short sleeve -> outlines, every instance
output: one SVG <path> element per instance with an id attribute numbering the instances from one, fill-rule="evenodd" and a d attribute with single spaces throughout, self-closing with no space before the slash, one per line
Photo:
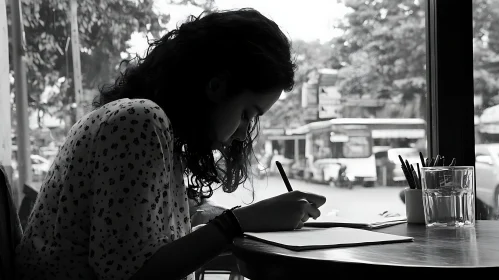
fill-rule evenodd
<path id="1" fill-rule="evenodd" d="M 109 117 L 101 126 L 95 136 L 95 155 L 93 159 L 93 197 L 90 201 L 90 213 L 91 217 L 89 245 L 89 262 L 98 279 L 128 279 L 163 245 L 171 240 L 173 228 L 168 225 L 168 218 L 165 214 L 170 203 L 167 191 L 171 180 L 172 150 L 170 126 L 162 110 L 146 102 L 132 102 L 128 105 L 108 110 Z"/>

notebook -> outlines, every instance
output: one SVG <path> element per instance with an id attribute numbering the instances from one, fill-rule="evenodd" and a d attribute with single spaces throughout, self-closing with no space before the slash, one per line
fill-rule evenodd
<path id="1" fill-rule="evenodd" d="M 345 227 L 367 229 L 376 229 L 408 222 L 405 216 L 390 217 L 376 216 L 372 217 L 346 218 L 347 217 L 330 216 L 324 215 L 326 216 L 321 216 L 316 220 L 309 219 L 305 224 L 305 226 L 310 227 L 319 227 L 323 228 L 332 227 Z"/>
<path id="2" fill-rule="evenodd" d="M 352 246 L 369 245 L 390 243 L 407 242 L 413 241 L 412 237 L 394 235 L 360 229 L 340 227 L 328 228 L 312 228 L 304 227 L 304 228 L 292 231 L 266 232 L 255 233 L 249 232 L 244 234 L 248 237 L 263 242 L 295 251 L 344 247 Z"/>

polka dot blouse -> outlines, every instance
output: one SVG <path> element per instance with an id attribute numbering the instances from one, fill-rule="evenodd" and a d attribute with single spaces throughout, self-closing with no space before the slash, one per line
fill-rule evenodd
<path id="1" fill-rule="evenodd" d="M 173 138 L 171 125 L 163 110 L 152 101 L 141 99 L 121 99 L 103 106 L 86 115 L 72 127 L 42 186 L 20 245 L 17 248 L 17 263 L 22 279 L 128 279 L 162 246 L 191 232 L 188 201 L 184 184 L 180 159 L 173 151 Z M 192 274 L 185 279 L 194 279 Z M 169 273 L 165 266 L 165 277 Z"/>

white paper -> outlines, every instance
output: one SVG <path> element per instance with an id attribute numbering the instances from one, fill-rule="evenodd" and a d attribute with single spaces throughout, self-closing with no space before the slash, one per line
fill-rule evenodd
<path id="1" fill-rule="evenodd" d="M 384 223 L 388 223 L 398 221 L 406 221 L 407 219 L 405 216 L 389 217 L 386 218 L 381 216 L 365 217 L 353 217 L 329 216 L 320 216 L 317 220 L 309 219 L 306 223 L 339 223 L 352 224 L 365 225 L 367 226 L 375 224 Z"/>
<path id="2" fill-rule="evenodd" d="M 378 244 L 398 242 L 409 241 L 413 241 L 412 237 L 394 235 L 360 229 L 340 227 L 328 228 L 310 228 L 306 227 L 304 228 L 292 231 L 268 232 L 255 233 L 251 232 L 245 233 L 247 236 L 282 247 L 298 250 L 341 247 L 368 244 Z"/>

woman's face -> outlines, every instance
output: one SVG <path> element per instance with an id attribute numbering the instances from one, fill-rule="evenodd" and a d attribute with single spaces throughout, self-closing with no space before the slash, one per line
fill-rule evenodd
<path id="1" fill-rule="evenodd" d="M 210 120 L 212 131 L 210 139 L 213 144 L 213 149 L 220 148 L 222 144 L 228 145 L 234 140 L 244 141 L 247 136 L 248 127 L 255 118 L 262 115 L 269 110 L 274 103 L 279 99 L 282 89 L 278 89 L 266 92 L 258 93 L 246 90 L 235 96 L 222 101 L 218 102 L 212 112 Z"/>

